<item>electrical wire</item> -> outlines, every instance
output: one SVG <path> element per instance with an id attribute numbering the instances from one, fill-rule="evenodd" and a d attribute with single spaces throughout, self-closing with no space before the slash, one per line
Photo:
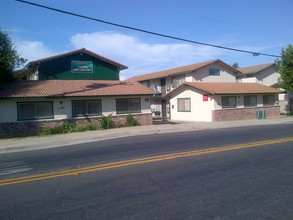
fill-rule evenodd
<path id="1" fill-rule="evenodd" d="M 228 47 L 212 44 L 200 42 L 169 35 L 164 34 L 151 31 L 133 27 L 116 23 L 111 22 L 79 14 L 74 13 L 72 12 L 66 11 L 59 9 L 50 7 L 43 5 L 22 0 L 15 0 L 15 1 L 31 5 L 49 10 L 58 12 L 69 15 L 86 19 L 118 27 L 132 30 L 149 34 L 158 36 L 175 40 L 182 41 L 190 43 L 195 44 L 212 47 L 227 50 L 238 52 L 247 53 L 251 54 L 254 56 L 258 56 L 262 55 L 263 56 L 267 56 L 279 58 L 282 57 L 277 55 L 264 53 L 256 52 L 234 48 Z"/>

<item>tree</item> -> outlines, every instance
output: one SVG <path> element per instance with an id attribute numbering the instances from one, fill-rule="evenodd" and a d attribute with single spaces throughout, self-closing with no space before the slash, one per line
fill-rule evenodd
<path id="1" fill-rule="evenodd" d="M 285 49 L 283 48 L 281 52 L 281 59 L 276 60 L 276 64 L 278 65 L 280 76 L 280 81 L 279 79 L 282 88 L 286 90 L 293 91 L 293 46 L 291 45 L 287 45 L 289 46 Z"/>
<path id="2" fill-rule="evenodd" d="M 4 31 L 0 29 L 0 88 L 5 83 L 10 81 L 13 80 L 13 71 L 17 68 L 23 65 L 26 61 L 25 59 L 20 57 L 20 56 L 16 50 L 14 45 L 7 32 Z"/>

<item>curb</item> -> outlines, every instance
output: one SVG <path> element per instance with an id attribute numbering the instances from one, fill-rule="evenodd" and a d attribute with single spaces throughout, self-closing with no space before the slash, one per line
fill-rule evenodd
<path id="1" fill-rule="evenodd" d="M 28 151 L 31 150 L 45 149 L 58 147 L 62 147 L 79 144 L 114 139 L 133 136 L 157 134 L 187 132 L 203 130 L 223 129 L 228 128 L 237 127 L 260 126 L 265 125 L 284 124 L 293 123 L 293 118 L 288 117 L 282 118 L 261 120 L 220 122 L 183 122 L 175 124 L 165 124 L 136 127 L 127 127 L 107 130 L 99 131 L 91 131 L 79 133 L 73 133 L 61 135 L 56 135 L 40 137 L 30 137 L 0 140 L 0 154 Z"/>

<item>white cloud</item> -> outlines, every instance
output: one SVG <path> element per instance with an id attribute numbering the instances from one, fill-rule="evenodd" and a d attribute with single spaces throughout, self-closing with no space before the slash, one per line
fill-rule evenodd
<path id="1" fill-rule="evenodd" d="M 216 48 L 198 45 L 177 42 L 173 43 L 149 43 L 135 36 L 114 32 L 106 32 L 82 33 L 74 34 L 70 39 L 71 49 L 66 48 L 70 50 L 84 47 L 110 59 L 114 60 L 128 66 L 130 68 L 120 73 L 120 79 L 124 80 L 133 76 L 137 75 L 166 69 L 214 59 L 221 59 L 229 64 L 236 62 L 241 62 L 243 56 L 247 54 L 233 52 Z M 53 55 L 58 53 L 50 49 L 41 41 L 26 41 L 16 40 L 15 43 L 16 48 L 23 58 L 27 59 L 30 61 Z M 231 35 L 227 35 L 220 38 L 212 44 L 216 44 L 253 51 L 263 51 L 268 47 L 260 46 L 256 47 L 240 45 L 235 36 Z M 252 55 L 248 55 L 250 62 L 246 65 L 253 65 L 252 61 L 256 62 L 257 61 Z"/>
<path id="2" fill-rule="evenodd" d="M 28 62 L 31 61 L 49 56 L 54 54 L 52 51 L 47 48 L 46 47 L 43 42 L 39 41 L 15 41 L 16 50 L 20 53 L 21 57 L 22 57 L 28 60 Z"/>
<path id="3" fill-rule="evenodd" d="M 146 43 L 134 36 L 113 32 L 97 32 L 93 33 L 78 33 L 71 37 L 70 41 L 74 48 L 80 48 L 84 47 L 106 57 L 129 66 L 129 69 L 121 72 L 121 78 L 128 78 L 135 75 L 156 71 L 168 68 L 171 68 L 183 65 L 191 64 L 216 58 L 223 54 L 223 51 L 216 48 L 194 45 L 183 43 L 164 44 L 160 43 Z"/>

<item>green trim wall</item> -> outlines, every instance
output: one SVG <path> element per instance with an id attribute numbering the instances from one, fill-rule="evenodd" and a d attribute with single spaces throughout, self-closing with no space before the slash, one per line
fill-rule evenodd
<path id="1" fill-rule="evenodd" d="M 39 80 L 51 80 L 55 79 L 60 80 L 119 80 L 119 71 L 118 67 L 108 63 L 96 58 L 84 53 L 82 54 L 78 53 L 74 54 L 68 56 L 59 58 L 45 62 L 40 63 L 38 68 L 39 76 Z M 84 61 L 93 61 L 93 72 L 75 73 L 71 72 L 71 60 Z"/>

